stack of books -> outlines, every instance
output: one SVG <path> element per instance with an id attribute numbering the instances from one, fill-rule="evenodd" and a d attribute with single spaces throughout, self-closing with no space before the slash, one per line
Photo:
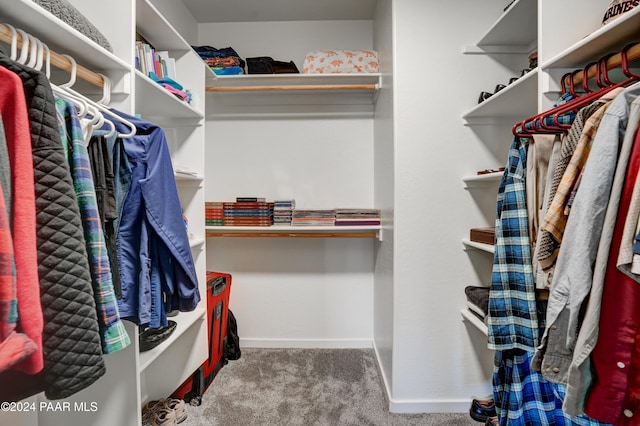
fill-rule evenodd
<path id="1" fill-rule="evenodd" d="M 335 222 L 335 210 L 301 210 L 293 209 L 292 216 L 291 225 L 302 226 L 333 226 Z"/>
<path id="2" fill-rule="evenodd" d="M 152 73 L 159 78 L 169 78 L 177 82 L 176 69 L 176 64 L 175 59 L 170 57 L 168 51 L 157 50 L 152 46 L 143 40 L 137 40 L 135 48 L 135 67 L 145 75 L 148 76 Z"/>
<path id="3" fill-rule="evenodd" d="M 278 200 L 274 201 L 274 210 L 273 214 L 274 224 L 279 225 L 291 225 L 292 215 L 293 210 L 295 207 L 295 200 L 291 200 Z"/>
<path id="4" fill-rule="evenodd" d="M 205 202 L 205 226 L 220 226 L 224 225 L 224 219 L 223 202 Z"/>
<path id="5" fill-rule="evenodd" d="M 335 210 L 335 226 L 364 226 L 381 225 L 381 211 L 378 209 L 353 209 L 341 208 Z"/>
<path id="6" fill-rule="evenodd" d="M 235 202 L 223 202 L 223 226 L 271 226 L 273 223 L 273 202 L 268 202 L 263 198 L 256 198 L 238 197 Z"/>

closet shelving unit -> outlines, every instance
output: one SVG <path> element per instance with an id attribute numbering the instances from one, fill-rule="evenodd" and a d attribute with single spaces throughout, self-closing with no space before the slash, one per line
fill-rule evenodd
<path id="1" fill-rule="evenodd" d="M 69 398 L 71 405 L 76 401 L 95 401 L 100 408 L 97 412 L 75 413 L 18 413 L 7 420 L 10 424 L 43 426 L 56 424 L 81 425 L 140 424 L 140 409 L 146 401 L 167 396 L 206 359 L 206 253 L 204 219 L 204 85 L 206 68 L 190 46 L 148 0 L 117 0 L 107 9 L 93 7 L 81 1 L 71 0 L 71 4 L 87 17 L 110 40 L 114 53 L 109 52 L 31 0 L 14 0 L 0 5 L 0 23 L 10 24 L 40 39 L 54 52 L 71 55 L 80 66 L 108 77 L 112 83 L 111 106 L 132 115 L 137 114 L 161 126 L 165 131 L 173 164 L 178 171 L 174 174 L 182 207 L 189 220 L 190 244 L 197 272 L 202 301 L 194 311 L 180 313 L 171 319 L 177 322 L 177 328 L 167 340 L 152 350 L 140 353 L 138 346 L 138 326 L 125 320 L 125 326 L 131 338 L 131 345 L 126 349 L 104 356 L 108 372 L 92 386 Z M 183 85 L 194 93 L 194 105 L 181 101 L 135 69 L 133 58 L 136 30 L 142 34 L 159 49 L 168 50 L 176 60 L 176 66 Z M 101 98 L 102 90 L 79 81 L 79 91 L 92 98 Z M 39 394 L 34 400 L 44 398 Z"/>
<path id="2" fill-rule="evenodd" d="M 302 95 L 315 104 L 359 104 L 370 105 L 374 104 L 381 84 L 381 75 L 377 73 L 336 74 L 259 74 L 228 76 L 219 76 L 208 69 L 206 81 L 206 92 L 217 99 L 221 97 L 233 97 L 241 104 L 285 104 L 297 102 L 295 97 Z M 206 226 L 206 237 L 219 237 L 312 238 L 373 238 L 382 239 L 381 226 L 286 226 L 275 225 L 268 227 L 236 226 Z"/>
<path id="3" fill-rule="evenodd" d="M 554 3 L 546 0 L 517 0 L 490 28 L 477 45 L 463 48 L 465 54 L 495 54 L 504 53 L 525 54 L 539 46 L 539 66 L 499 93 L 473 108 L 463 115 L 466 125 L 492 125 L 505 133 L 506 141 L 510 136 L 510 127 L 519 119 L 523 119 L 551 106 L 560 94 L 560 78 L 567 72 L 582 68 L 587 64 L 611 52 L 618 51 L 628 43 L 640 41 L 640 8 L 633 9 L 604 26 L 599 25 L 605 6 L 592 5 L 581 11 L 581 17 L 575 17 L 587 22 L 578 30 L 557 28 L 563 13 L 583 7 L 584 3 L 577 1 L 568 2 L 560 11 L 553 8 Z M 463 179 L 468 189 L 496 183 L 490 176 L 473 176 Z M 486 334 L 486 326 L 464 309 L 461 313 L 464 320 Z M 493 247 L 463 239 L 464 247 L 493 253 Z M 545 28 L 556 28 L 544 34 L 537 34 L 538 19 L 542 20 Z M 521 38 L 523 34 L 527 34 L 526 39 Z"/>
<path id="4" fill-rule="evenodd" d="M 170 57 L 175 58 L 179 83 L 194 93 L 194 104 L 189 104 L 177 98 L 139 71 L 134 69 L 135 87 L 135 111 L 147 119 L 161 126 L 165 132 L 174 165 L 179 171 L 174 173 L 183 209 L 188 220 L 188 227 L 191 234 L 190 244 L 197 270 L 202 301 L 194 311 L 180 313 L 171 319 L 177 322 L 177 328 L 168 339 L 156 348 L 140 354 L 141 388 L 141 403 L 166 396 L 191 373 L 197 369 L 206 358 L 206 301 L 204 238 L 204 180 L 204 105 L 196 102 L 204 97 L 204 85 L 205 67 L 190 46 L 149 0 L 136 0 L 136 30 L 157 49 L 168 51 Z"/>
<path id="5" fill-rule="evenodd" d="M 463 54 L 504 55 L 517 55 L 522 58 L 522 68 L 526 68 L 526 56 L 537 47 L 538 13 L 536 0 L 516 0 L 507 10 L 502 13 L 475 45 L 463 47 Z M 501 126 L 506 129 L 508 124 L 519 118 L 533 115 L 537 110 L 537 100 L 539 73 L 539 68 L 535 68 L 520 77 L 499 92 L 465 112 L 462 117 L 467 126 L 490 125 Z M 495 198 L 498 184 L 504 172 L 496 172 L 487 174 L 467 176 L 463 178 L 467 190 L 482 191 L 481 196 Z M 492 257 L 494 251 L 494 245 L 479 243 L 464 237 L 462 241 L 465 250 L 478 251 Z M 487 325 L 465 308 L 461 310 L 462 319 L 487 335 Z M 520 76 L 520 71 L 514 68 L 512 76 Z M 507 133 L 505 140 L 509 137 Z"/>

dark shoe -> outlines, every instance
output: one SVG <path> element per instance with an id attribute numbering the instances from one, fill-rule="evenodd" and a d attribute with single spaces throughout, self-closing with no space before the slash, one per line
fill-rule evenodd
<path id="1" fill-rule="evenodd" d="M 473 399 L 469 413 L 472 418 L 477 421 L 482 422 L 487 422 L 491 418 L 496 416 L 495 406 L 493 401 L 480 401 L 476 399 Z M 491 423 L 484 423 L 487 424 L 493 424 Z"/>
<path id="2" fill-rule="evenodd" d="M 478 99 L 478 103 L 482 103 L 484 101 L 488 99 L 493 95 L 492 93 L 483 91 L 484 92 L 481 92 L 479 97 Z"/>
<path id="3" fill-rule="evenodd" d="M 139 334 L 139 340 L 140 352 L 148 351 L 154 348 L 167 339 L 175 330 L 177 323 L 174 321 L 169 320 L 167 327 L 153 328 L 148 328 Z"/>

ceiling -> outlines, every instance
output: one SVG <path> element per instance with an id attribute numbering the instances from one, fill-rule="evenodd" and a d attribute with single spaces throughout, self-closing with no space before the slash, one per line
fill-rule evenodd
<path id="1" fill-rule="evenodd" d="M 183 0 L 184 4 L 199 23 L 214 22 L 240 22 L 263 21 L 338 20 L 372 20 L 375 7 L 376 0 Z"/>

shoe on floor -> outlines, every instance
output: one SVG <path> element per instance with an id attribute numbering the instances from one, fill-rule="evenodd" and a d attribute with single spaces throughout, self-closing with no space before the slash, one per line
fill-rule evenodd
<path id="1" fill-rule="evenodd" d="M 143 426 L 176 426 L 177 424 L 175 414 L 174 412 L 163 408 L 158 408 L 144 412 L 142 418 L 142 422 Z"/>
<path id="2" fill-rule="evenodd" d="M 179 424 L 186 420 L 187 414 L 185 407 L 185 403 L 184 400 L 173 398 L 162 399 L 149 401 L 143 408 L 143 418 L 145 413 L 159 411 L 168 411 L 172 413 L 175 420 L 175 424 Z"/>
<path id="3" fill-rule="evenodd" d="M 473 399 L 469 412 L 471 417 L 475 420 L 479 422 L 486 422 L 490 418 L 496 416 L 495 406 L 493 400 L 483 400 Z"/>

